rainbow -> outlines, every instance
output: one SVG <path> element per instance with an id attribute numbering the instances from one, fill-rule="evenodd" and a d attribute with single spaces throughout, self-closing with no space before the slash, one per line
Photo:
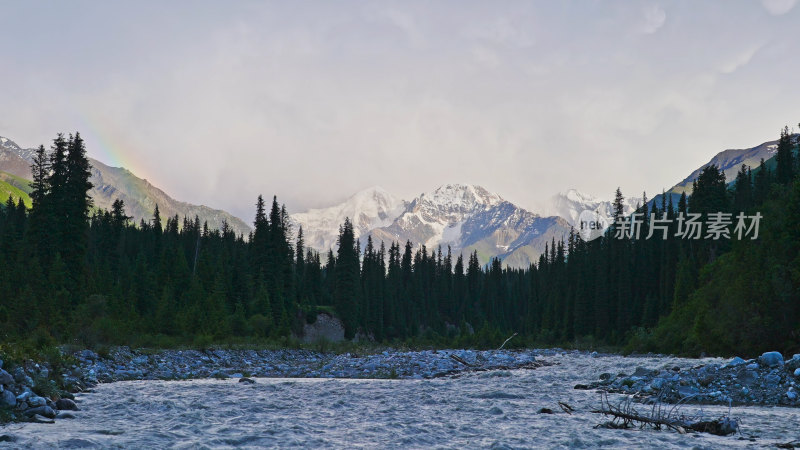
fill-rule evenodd
<path id="1" fill-rule="evenodd" d="M 137 153 L 124 136 L 118 132 L 102 116 L 92 113 L 77 116 L 78 129 L 87 145 L 87 151 L 91 156 L 107 165 L 114 167 L 123 167 L 135 173 L 139 168 L 133 158 Z"/>

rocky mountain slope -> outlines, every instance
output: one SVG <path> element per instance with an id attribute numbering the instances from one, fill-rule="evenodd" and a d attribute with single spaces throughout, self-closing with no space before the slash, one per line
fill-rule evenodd
<path id="1" fill-rule="evenodd" d="M 156 205 L 158 206 L 163 220 L 175 215 L 192 218 L 198 216 L 201 222 L 207 222 L 211 229 L 220 229 L 224 221 L 237 234 L 249 235 L 251 229 L 244 221 L 224 211 L 201 205 L 195 205 L 174 199 L 157 187 L 147 181 L 136 176 L 127 169 L 109 166 L 97 160 L 89 158 L 92 168 L 91 182 L 94 186 L 90 192 L 96 208 L 109 209 L 116 199 L 123 199 L 127 212 L 135 221 L 151 219 Z M 24 179 L 31 179 L 30 167 L 35 149 L 21 147 L 8 138 L 0 137 L 0 170 Z"/>

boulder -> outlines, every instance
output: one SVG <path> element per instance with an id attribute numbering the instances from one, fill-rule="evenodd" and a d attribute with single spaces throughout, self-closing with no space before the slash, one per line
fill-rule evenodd
<path id="1" fill-rule="evenodd" d="M 724 366 L 725 368 L 734 367 L 745 364 L 745 360 L 744 360 L 740 357 L 736 356 L 738 357 L 735 357 Z"/>
<path id="2" fill-rule="evenodd" d="M 31 407 L 35 407 L 44 406 L 47 404 L 47 400 L 45 398 L 37 396 L 31 396 L 27 401 L 27 402 Z"/>
<path id="3" fill-rule="evenodd" d="M 796 369 L 795 368 L 794 375 L 794 376 L 800 378 L 800 368 Z"/>
<path id="4" fill-rule="evenodd" d="M 791 359 L 785 362 L 786 367 L 791 371 L 800 368 L 800 354 L 795 354 Z"/>
<path id="5" fill-rule="evenodd" d="M 54 424 L 55 422 L 53 418 L 49 418 L 39 415 L 35 415 L 31 417 L 30 416 L 29 421 L 35 423 Z"/>
<path id="6" fill-rule="evenodd" d="M 0 385 L 6 385 L 6 386 L 10 385 L 14 383 L 14 378 L 9 373 L 4 370 L 0 369 Z"/>
<path id="7" fill-rule="evenodd" d="M 56 412 L 51 408 L 47 406 L 38 406 L 40 407 L 30 408 L 26 410 L 22 413 L 29 417 L 33 417 L 33 416 L 37 415 L 53 419 L 56 417 Z"/>
<path id="8" fill-rule="evenodd" d="M 769 367 L 776 367 L 784 365 L 784 359 L 781 353 L 776 351 L 772 351 L 763 353 L 758 359 L 759 364 Z"/>
<path id="9" fill-rule="evenodd" d="M 240 377 L 238 381 L 239 383 L 254 384 L 255 384 L 255 381 L 252 379 L 245 377 Z"/>
<path id="10" fill-rule="evenodd" d="M 5 390 L 4 392 L 0 393 L 0 407 L 12 407 L 16 405 L 16 399 L 13 393 L 9 390 Z"/>
<path id="11" fill-rule="evenodd" d="M 60 410 L 77 410 L 79 409 L 77 405 L 74 401 L 70 399 L 63 398 L 58 400 L 57 400 L 55 404 L 57 409 Z"/>

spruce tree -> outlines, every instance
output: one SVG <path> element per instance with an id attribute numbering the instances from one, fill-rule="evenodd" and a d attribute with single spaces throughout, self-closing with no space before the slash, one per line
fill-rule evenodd
<path id="1" fill-rule="evenodd" d="M 776 161 L 776 175 L 778 183 L 785 184 L 791 182 L 794 176 L 794 163 L 793 158 L 791 136 L 787 127 L 785 127 L 781 132 L 777 147 L 777 152 L 775 157 Z"/>

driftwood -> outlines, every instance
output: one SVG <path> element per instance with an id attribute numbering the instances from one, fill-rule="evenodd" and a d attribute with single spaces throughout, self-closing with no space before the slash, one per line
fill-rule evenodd
<path id="1" fill-rule="evenodd" d="M 721 436 L 725 436 L 735 433 L 738 429 L 738 421 L 725 416 L 715 420 L 703 420 L 699 417 L 680 414 L 679 403 L 670 407 L 666 407 L 660 402 L 656 402 L 648 413 L 643 413 L 637 410 L 634 406 L 632 397 L 627 397 L 616 406 L 611 404 L 606 393 L 603 393 L 601 399 L 601 408 L 590 412 L 614 417 L 611 421 L 599 425 L 594 428 L 607 428 L 618 429 L 638 427 L 643 428 L 648 427 L 658 430 L 665 428 L 684 434 L 690 431 L 703 432 Z"/>
<path id="2" fill-rule="evenodd" d="M 559 407 L 565 412 L 570 415 L 574 412 L 574 408 L 569 405 L 566 403 L 562 402 L 558 402 Z"/>
<path id="3" fill-rule="evenodd" d="M 518 333 L 514 332 L 510 337 L 506 339 L 503 343 L 498 349 L 498 350 L 502 350 L 507 343 L 514 337 L 517 336 Z"/>
<path id="4" fill-rule="evenodd" d="M 468 367 L 473 367 L 473 365 L 469 363 L 462 358 L 452 353 L 449 355 L 451 359 L 455 360 L 455 361 Z"/>

